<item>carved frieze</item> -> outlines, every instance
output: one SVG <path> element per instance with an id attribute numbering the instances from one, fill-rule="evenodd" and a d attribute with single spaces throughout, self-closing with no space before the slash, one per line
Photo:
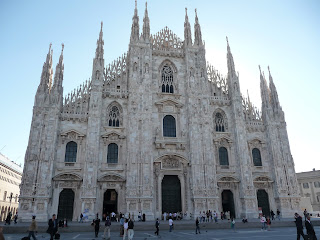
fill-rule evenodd
<path id="1" fill-rule="evenodd" d="M 126 181 L 125 178 L 121 177 L 123 176 L 113 175 L 106 175 L 98 179 L 98 182 L 122 182 Z"/>
<path id="2" fill-rule="evenodd" d="M 179 161 L 178 159 L 174 159 L 168 158 L 169 159 L 164 159 L 162 162 L 162 168 L 179 168 Z"/>
<path id="3" fill-rule="evenodd" d="M 82 141 L 85 136 L 85 135 L 77 131 L 72 129 L 73 130 L 69 130 L 65 132 L 61 133 L 61 140 L 63 145 L 66 142 L 64 141 L 70 140 L 77 141 L 77 139 L 81 146 L 82 142 Z"/>

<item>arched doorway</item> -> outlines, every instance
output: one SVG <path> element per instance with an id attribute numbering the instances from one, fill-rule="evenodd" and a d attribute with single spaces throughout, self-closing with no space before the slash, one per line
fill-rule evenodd
<path id="1" fill-rule="evenodd" d="M 166 213 L 172 212 L 170 213 L 178 212 L 182 211 L 181 198 L 181 185 L 178 176 L 174 175 L 165 175 L 163 178 L 161 186 L 162 188 L 162 212 L 168 212 Z"/>
<path id="2" fill-rule="evenodd" d="M 118 194 L 115 189 L 109 189 L 104 193 L 103 210 L 103 215 L 106 216 L 113 212 L 115 212 L 116 213 L 118 209 L 117 202 L 118 204 Z"/>
<path id="3" fill-rule="evenodd" d="M 235 217 L 235 211 L 234 200 L 233 193 L 229 190 L 225 190 L 221 193 L 222 201 L 222 206 L 223 212 L 230 212 L 230 217 L 236 218 Z"/>
<path id="4" fill-rule="evenodd" d="M 261 189 L 260 188 L 257 192 L 258 207 L 261 207 L 262 209 L 262 211 L 263 215 L 268 216 L 270 215 L 270 208 L 269 203 L 268 194 L 265 190 Z"/>
<path id="5" fill-rule="evenodd" d="M 73 217 L 74 198 L 74 191 L 71 189 L 63 189 L 60 194 L 59 197 L 58 215 L 58 219 L 62 219 L 66 218 L 66 219 L 71 221 Z"/>

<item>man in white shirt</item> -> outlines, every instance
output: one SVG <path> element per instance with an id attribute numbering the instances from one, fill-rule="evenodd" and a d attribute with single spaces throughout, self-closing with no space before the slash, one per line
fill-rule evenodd
<path id="1" fill-rule="evenodd" d="M 169 229 L 170 227 L 169 232 L 172 232 L 173 226 L 173 221 L 171 217 L 169 217 Z"/>

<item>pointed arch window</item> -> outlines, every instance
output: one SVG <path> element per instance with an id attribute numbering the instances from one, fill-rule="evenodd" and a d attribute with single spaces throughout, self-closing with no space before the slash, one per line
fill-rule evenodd
<path id="1" fill-rule="evenodd" d="M 255 147 L 252 151 L 252 154 L 254 166 L 262 166 L 261 155 L 260 150 L 256 148 Z"/>
<path id="2" fill-rule="evenodd" d="M 114 143 L 112 143 L 108 145 L 107 159 L 107 163 L 114 163 L 112 164 L 118 163 L 118 145 Z"/>
<path id="3" fill-rule="evenodd" d="M 176 137 L 176 123 L 175 118 L 171 115 L 166 115 L 163 120 L 163 136 L 166 137 Z"/>
<path id="4" fill-rule="evenodd" d="M 173 78 L 173 72 L 171 68 L 171 67 L 166 64 L 163 68 L 161 73 L 162 85 L 162 92 L 167 93 L 174 93 Z"/>
<path id="5" fill-rule="evenodd" d="M 215 119 L 215 126 L 216 132 L 225 132 L 225 120 L 222 114 L 218 112 L 217 114 L 216 112 Z"/>
<path id="6" fill-rule="evenodd" d="M 66 147 L 65 158 L 65 162 L 76 162 L 77 152 L 77 143 L 72 141 L 71 141 L 67 143 Z"/>
<path id="7" fill-rule="evenodd" d="M 229 166 L 228 156 L 228 152 L 226 148 L 224 147 L 220 147 L 219 150 L 219 161 L 221 166 Z"/>
<path id="8" fill-rule="evenodd" d="M 118 107 L 116 106 L 112 106 L 112 107 L 109 113 L 109 118 L 108 125 L 111 127 L 119 127 L 120 125 L 120 112 Z"/>

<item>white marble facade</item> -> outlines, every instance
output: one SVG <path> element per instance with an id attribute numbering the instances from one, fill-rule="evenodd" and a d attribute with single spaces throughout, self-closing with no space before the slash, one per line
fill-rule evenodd
<path id="1" fill-rule="evenodd" d="M 258 217 L 258 192 L 269 195 L 264 200 L 264 207 L 268 204 L 270 210 L 280 209 L 283 216 L 291 216 L 299 206 L 299 197 L 293 159 L 291 155 L 284 116 L 271 75 L 267 84 L 264 74 L 260 74 L 262 106 L 260 113 L 249 100 L 242 97 L 239 82 L 229 44 L 227 44 L 227 55 L 228 75 L 224 77 L 207 63 L 199 21 L 196 14 L 193 39 L 187 12 L 184 27 L 184 42 L 166 27 L 156 34 L 151 35 L 147 7 L 144 14 L 142 31 L 140 35 L 138 11 L 135 7 L 128 52 L 107 66 L 104 63 L 104 46 L 102 24 L 94 60 L 91 79 L 63 98 L 63 49 L 53 78 L 51 45 L 42 71 L 41 80 L 36 94 L 29 140 L 26 156 L 21 190 L 19 215 L 26 220 L 35 213 L 38 220 L 47 220 L 52 213 L 58 214 L 61 194 L 64 189 L 74 194 L 72 219 L 76 220 L 81 212 L 86 211 L 91 218 L 97 212 L 102 214 L 104 206 L 104 195 L 107 190 L 115 191 L 110 199 L 116 201 L 116 207 L 119 212 L 137 215 L 139 211 L 145 213 L 148 219 L 158 218 L 163 211 L 162 185 L 165 175 L 177 176 L 180 182 L 181 210 L 196 215 L 199 211 L 210 210 L 222 211 L 225 204 L 229 205 L 232 192 L 235 217 Z M 66 149 L 69 142 L 75 142 L 77 151 L 75 161 L 66 162 Z M 110 144 L 116 144 L 118 148 L 117 163 L 108 163 L 108 149 Z M 174 117 L 175 129 L 169 127 L 163 123 L 165 116 Z M 253 150 L 261 154 L 256 156 L 254 165 Z"/>

